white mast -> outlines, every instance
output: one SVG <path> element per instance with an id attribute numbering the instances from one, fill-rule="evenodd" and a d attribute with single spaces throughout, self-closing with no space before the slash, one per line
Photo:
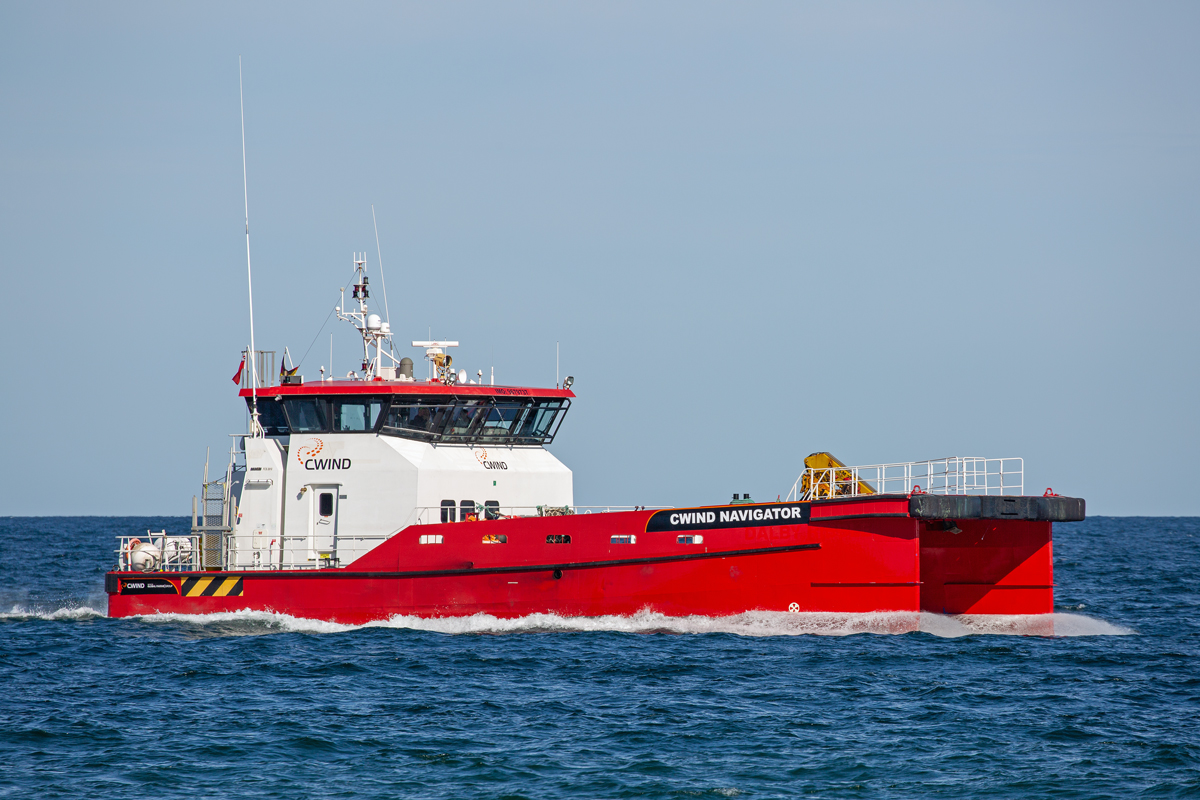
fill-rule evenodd
<path id="1" fill-rule="evenodd" d="M 355 281 L 353 288 L 352 299 L 358 301 L 358 311 L 346 307 L 343 286 L 341 302 L 335 309 L 339 320 L 350 321 L 363 337 L 364 351 L 362 363 L 363 379 L 369 380 L 378 377 L 382 377 L 383 359 L 386 355 L 392 362 L 391 370 L 400 362 L 392 353 L 384 353 L 383 343 L 391 343 L 391 335 L 390 324 L 377 315 L 368 313 L 369 281 L 364 271 L 365 253 L 355 253 L 353 257 Z M 375 346 L 375 355 L 371 356 L 370 347 Z"/>
<path id="2" fill-rule="evenodd" d="M 250 357 L 252 392 L 251 417 L 251 435 L 257 438 L 263 435 L 257 408 L 257 356 L 255 348 L 253 313 L 252 283 L 250 253 L 250 242 L 248 222 L 248 184 L 246 164 L 246 153 L 244 129 L 244 98 L 242 84 L 242 62 L 239 54 L 239 102 L 241 113 L 241 129 L 243 156 L 244 197 L 245 207 L 245 228 L 247 259 L 247 269 L 250 322 Z"/>

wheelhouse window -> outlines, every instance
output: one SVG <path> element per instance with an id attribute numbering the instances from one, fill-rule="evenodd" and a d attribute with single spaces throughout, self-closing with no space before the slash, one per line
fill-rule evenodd
<path id="1" fill-rule="evenodd" d="M 271 398 L 258 397 L 257 404 L 260 423 L 264 429 L 264 433 L 269 436 L 289 434 L 289 426 L 281 404 Z M 248 411 L 252 410 L 253 405 L 252 398 L 247 397 L 246 401 Z"/>
<path id="2" fill-rule="evenodd" d="M 501 403 L 490 405 L 482 416 L 479 431 L 480 438 L 487 440 L 504 440 L 513 436 L 515 427 L 521 418 L 526 406 L 520 403 Z"/>
<path id="3" fill-rule="evenodd" d="M 315 432 L 323 432 L 328 431 L 326 402 L 322 399 L 312 398 L 289 398 L 284 401 L 284 406 L 291 431 L 304 433 Z"/>
<path id="4" fill-rule="evenodd" d="M 419 401 L 414 398 L 397 398 L 387 410 L 381 431 L 386 435 L 400 436 L 408 438 L 429 439 L 438 437 L 445 426 L 446 420 L 453 415 L 456 407 L 452 404 L 446 404 L 444 400 L 430 401 Z"/>
<path id="5" fill-rule="evenodd" d="M 430 441 L 460 444 L 514 444 L 539 445 L 548 443 L 552 440 L 569 404 L 567 399 L 534 399 L 519 401 L 503 398 L 473 398 L 433 399 L 396 397 L 384 415 L 379 431 L 385 435 Z"/>
<path id="6" fill-rule="evenodd" d="M 333 431 L 338 432 L 362 432 L 373 431 L 382 416 L 387 404 L 386 398 L 355 398 L 338 398 L 333 401 Z"/>
<path id="7" fill-rule="evenodd" d="M 443 433 L 447 438 L 460 439 L 466 439 L 472 436 L 478 426 L 487 415 L 489 407 L 485 401 L 468 400 L 458 402 L 449 418 L 449 424 Z"/>
<path id="8" fill-rule="evenodd" d="M 349 433 L 371 433 L 377 431 L 385 435 L 439 443 L 499 445 L 544 445 L 552 441 L 570 403 L 566 398 L 516 400 L 511 398 L 380 396 L 335 396 L 330 398 L 304 396 L 282 399 L 258 397 L 259 419 L 267 435 L 328 432 Z"/>
<path id="9" fill-rule="evenodd" d="M 561 412 L 565 411 L 567 401 L 558 399 L 537 401 L 528 408 L 520 424 L 516 435 L 518 439 L 528 439 L 532 440 L 551 439 L 556 428 L 555 423 Z"/>

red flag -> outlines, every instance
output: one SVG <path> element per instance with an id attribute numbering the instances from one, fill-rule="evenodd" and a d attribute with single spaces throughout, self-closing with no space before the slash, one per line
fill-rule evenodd
<path id="1" fill-rule="evenodd" d="M 232 379 L 234 383 L 240 385 L 242 373 L 245 365 L 245 358 L 243 358 L 235 375 Z"/>

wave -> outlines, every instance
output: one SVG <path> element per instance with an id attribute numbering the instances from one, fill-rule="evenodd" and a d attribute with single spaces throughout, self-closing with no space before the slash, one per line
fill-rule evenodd
<path id="1" fill-rule="evenodd" d="M 54 621 L 71 620 L 84 620 L 102 618 L 107 616 L 105 612 L 85 606 L 59 608 L 51 611 L 44 611 L 25 609 L 15 605 L 9 612 L 0 612 L 0 621 L 12 620 L 16 621 L 31 620 L 50 620 Z"/>
<path id="2" fill-rule="evenodd" d="M 195 628 L 212 635 L 257 635 L 280 633 L 330 634 L 370 628 L 405 629 L 454 635 L 565 632 L 611 632 L 653 634 L 728 634 L 752 637 L 813 635 L 822 636 L 922 633 L 941 638 L 953 638 L 976 635 L 1015 635 L 1057 637 L 1131 635 L 1135 631 L 1084 615 L 1064 613 L 1013 616 L 981 615 L 944 616 L 925 612 L 811 613 L 756 611 L 729 616 L 711 617 L 698 615 L 675 617 L 645 610 L 629 616 L 572 617 L 548 613 L 512 618 L 501 618 L 486 614 L 458 617 L 427 618 L 401 615 L 357 625 L 300 617 L 278 612 L 246 610 L 195 615 L 169 613 L 139 616 L 134 618 L 148 624 L 175 624 Z"/>

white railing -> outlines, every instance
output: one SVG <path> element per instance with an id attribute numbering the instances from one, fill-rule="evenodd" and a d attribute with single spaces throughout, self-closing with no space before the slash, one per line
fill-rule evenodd
<path id="1" fill-rule="evenodd" d="M 196 571 L 201 569 L 201 535 L 170 535 L 165 530 L 158 533 L 147 531 L 145 535 L 131 536 L 118 536 L 117 571 Z"/>
<path id="2" fill-rule="evenodd" d="M 924 461 L 858 466 L 849 466 L 806 469 L 797 479 L 786 498 L 790 501 L 819 499 L 833 497 L 852 497 L 869 494 L 909 494 L 916 491 L 942 495 L 972 495 L 976 494 L 1023 495 L 1023 458 L 948 457 Z"/>
<path id="3" fill-rule="evenodd" d="M 173 535 L 164 532 L 118 537 L 117 570 L 124 572 L 160 571 L 179 572 L 200 571 L 218 566 L 204 563 L 205 536 L 220 536 L 220 569 L 231 571 L 288 570 L 316 569 L 345 566 L 410 525 L 441 524 L 442 506 L 413 508 L 408 521 L 391 533 L 357 535 L 340 531 L 318 541 L 307 532 L 292 535 L 270 536 L 250 532 Z M 505 507 L 498 518 L 556 516 L 674 508 L 669 506 L 543 506 Z M 474 514 L 479 521 L 485 519 L 487 509 L 478 506 Z M 461 505 L 454 508 L 455 520 L 461 523 Z"/>

